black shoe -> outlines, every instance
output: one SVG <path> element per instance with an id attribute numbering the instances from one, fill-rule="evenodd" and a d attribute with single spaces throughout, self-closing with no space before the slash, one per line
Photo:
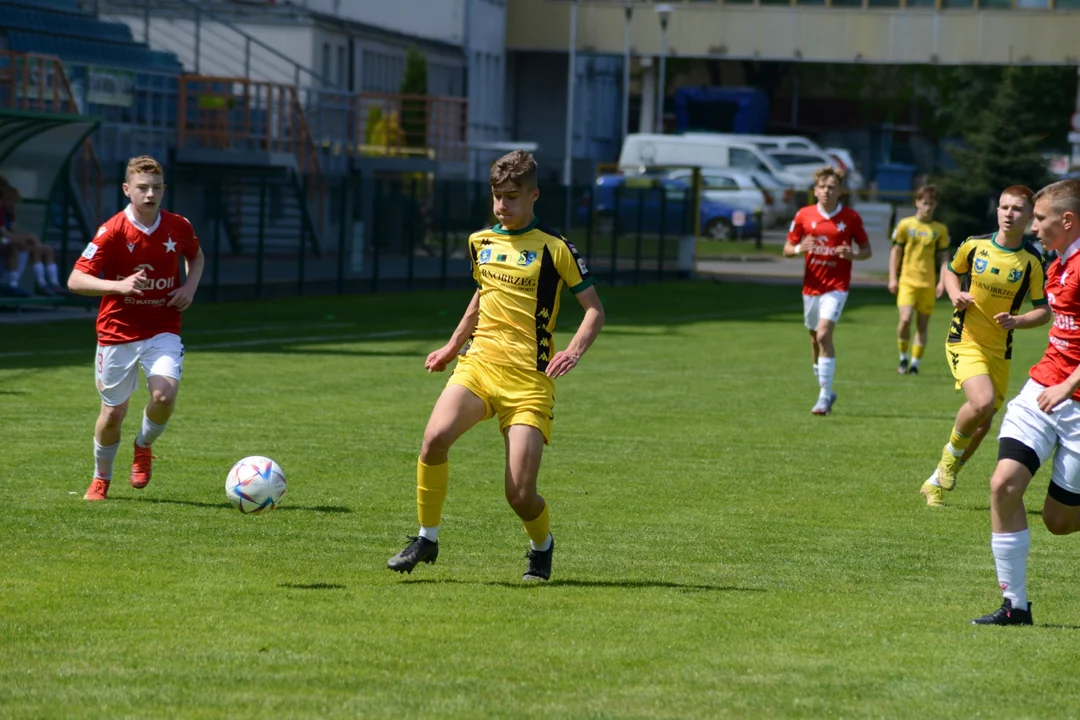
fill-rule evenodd
<path id="1" fill-rule="evenodd" d="M 906 359 L 901 359 L 897 369 L 897 373 L 902 375 L 909 373 L 909 361 Z"/>
<path id="2" fill-rule="evenodd" d="M 907 374 L 916 375 L 920 374 L 918 365 L 914 365 L 914 364 L 909 367 Z"/>
<path id="3" fill-rule="evenodd" d="M 554 541 L 552 537 L 551 546 L 545 551 L 534 550 L 530 549 L 525 556 L 529 561 L 527 569 L 522 578 L 524 580 L 541 580 L 546 581 L 550 579 L 554 546 Z"/>
<path id="4" fill-rule="evenodd" d="M 1001 607 L 991 613 L 972 620 L 970 624 L 983 625 L 997 625 L 1001 626 L 1016 625 L 1033 625 L 1030 602 L 1026 610 L 1013 609 L 1010 600 L 1005 598 Z"/>
<path id="5" fill-rule="evenodd" d="M 438 543 L 430 541 L 422 537 L 410 537 L 411 543 L 403 550 L 387 561 L 387 568 L 395 571 L 410 573 L 419 562 L 432 563 L 436 561 L 439 552 Z"/>

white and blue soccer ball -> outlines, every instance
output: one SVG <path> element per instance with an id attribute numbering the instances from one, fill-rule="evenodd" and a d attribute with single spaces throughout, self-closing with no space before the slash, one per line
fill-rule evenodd
<path id="1" fill-rule="evenodd" d="M 242 513 L 249 514 L 268 512 L 276 508 L 286 491 L 286 482 L 284 472 L 276 462 L 269 458 L 261 456 L 250 456 L 242 459 L 233 465 L 226 478 L 225 487 L 227 499 Z"/>

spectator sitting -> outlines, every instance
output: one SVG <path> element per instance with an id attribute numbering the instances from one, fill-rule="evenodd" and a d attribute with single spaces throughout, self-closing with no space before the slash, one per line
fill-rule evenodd
<path id="1" fill-rule="evenodd" d="M 0 241 L 17 248 L 14 269 L 9 258 L 8 263 L 8 293 L 18 295 L 26 294 L 19 287 L 19 282 L 28 260 L 32 260 L 32 266 L 35 277 L 36 290 L 39 295 L 52 296 L 65 294 L 59 280 L 53 247 L 41 242 L 35 234 L 20 232 L 15 225 L 15 212 L 22 196 L 16 188 L 9 185 L 0 188 Z"/>

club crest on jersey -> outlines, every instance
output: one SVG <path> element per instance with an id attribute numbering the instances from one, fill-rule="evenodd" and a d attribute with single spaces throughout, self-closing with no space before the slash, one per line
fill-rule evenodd
<path id="1" fill-rule="evenodd" d="M 974 268 L 975 272 L 979 274 L 984 273 L 987 267 L 987 260 L 982 258 L 976 258 L 974 262 Z"/>
<path id="2" fill-rule="evenodd" d="M 484 264 L 490 261 L 491 256 L 491 252 L 492 252 L 490 248 L 484 248 L 479 252 L 477 260 L 478 264 Z"/>
<path id="3" fill-rule="evenodd" d="M 1021 279 L 1023 272 L 1019 269 L 1011 269 L 1008 274 L 1007 279 L 1009 283 L 1017 282 Z"/>
<path id="4" fill-rule="evenodd" d="M 167 252 L 176 252 L 176 242 L 169 236 L 167 240 L 164 244 Z"/>
<path id="5" fill-rule="evenodd" d="M 522 250 L 517 261 L 517 266 L 527 266 L 536 260 L 537 254 L 535 251 L 530 251 Z"/>

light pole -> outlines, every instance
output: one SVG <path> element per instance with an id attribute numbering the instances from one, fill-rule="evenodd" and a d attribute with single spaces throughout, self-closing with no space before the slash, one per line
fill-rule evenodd
<path id="1" fill-rule="evenodd" d="M 567 100 L 565 148 L 563 173 L 564 193 L 564 232 L 569 233 L 570 222 L 572 215 L 571 209 L 572 191 L 572 159 L 574 130 L 573 126 L 574 118 L 574 104 L 576 88 L 576 50 L 577 36 L 578 2 L 574 0 L 570 7 L 570 35 L 568 59 Z"/>
<path id="2" fill-rule="evenodd" d="M 667 30 L 670 16 L 673 9 L 670 4 L 659 4 L 655 8 L 660 20 L 661 32 L 661 47 L 658 72 L 658 83 L 656 121 L 656 133 L 662 133 L 664 128 L 663 122 L 666 76 L 667 34 Z"/>
<path id="3" fill-rule="evenodd" d="M 625 16 L 625 25 L 623 71 L 622 120 L 622 127 L 621 140 L 625 140 L 628 134 L 629 114 L 630 84 L 631 42 L 631 26 L 633 11 L 632 0 L 625 0 L 624 10 Z"/>

